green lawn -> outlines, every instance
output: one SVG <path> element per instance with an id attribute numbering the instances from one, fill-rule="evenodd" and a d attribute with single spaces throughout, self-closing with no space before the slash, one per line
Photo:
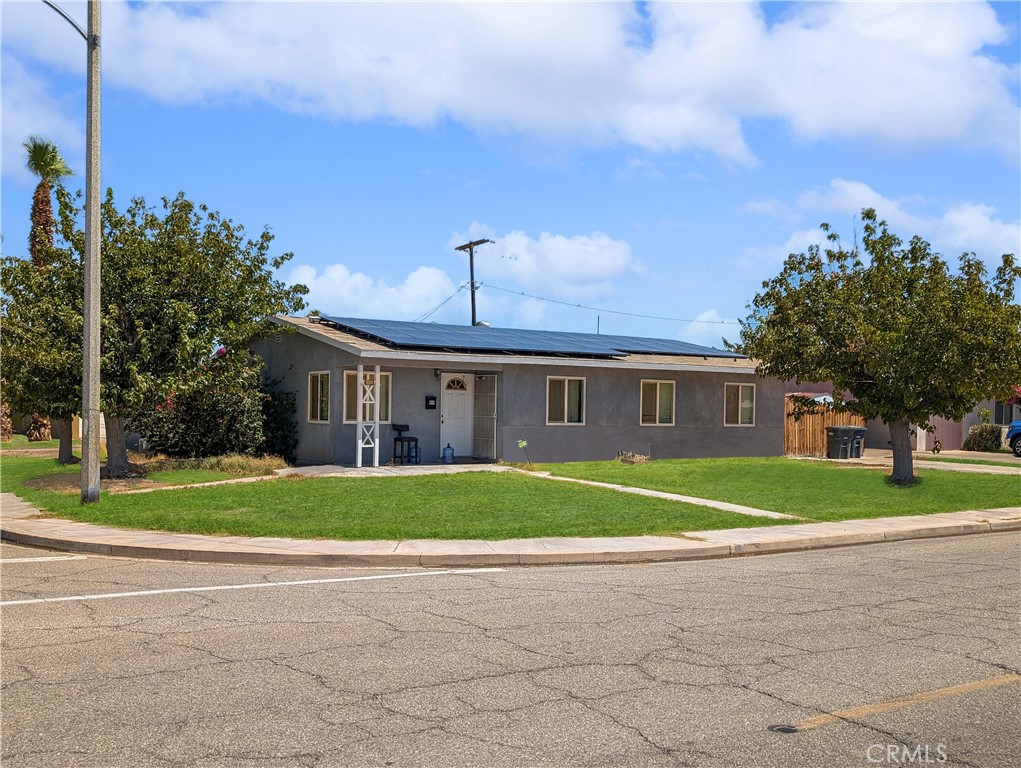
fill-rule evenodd
<path id="1" fill-rule="evenodd" d="M 117 527 L 213 534 L 356 540 L 430 538 L 457 539 L 493 539 L 556 536 L 619 536 L 648 534 L 671 535 L 679 532 L 780 524 L 785 521 L 739 515 L 713 509 L 514 474 L 484 472 L 392 478 L 357 478 L 281 479 L 255 483 L 121 495 L 106 492 L 98 504 L 80 506 L 78 494 L 61 494 L 22 487 L 23 481 L 40 475 L 77 469 L 61 467 L 51 460 L 22 457 L 0 458 L 0 486 L 61 517 Z"/>
<path id="2" fill-rule="evenodd" d="M 385 478 L 306 478 L 124 495 L 104 493 L 101 503 L 81 507 L 78 496 L 22 487 L 25 480 L 57 472 L 77 473 L 78 467 L 62 467 L 53 460 L 29 457 L 1 457 L 0 486 L 61 517 L 119 527 L 215 534 L 358 540 L 427 538 L 492 539 L 555 536 L 627 536 L 783 524 L 776 520 L 738 515 L 708 508 L 508 473 L 472 473 Z M 1021 504 L 1021 477 L 932 470 L 918 472 L 920 481 L 908 488 L 891 487 L 885 470 L 776 458 L 759 459 L 665 460 L 633 465 L 605 462 L 546 465 L 539 467 L 559 475 L 654 489 L 725 501 L 825 521 L 1014 506 Z M 231 475 L 198 469 L 152 474 L 164 482 L 199 482 Z"/>
<path id="3" fill-rule="evenodd" d="M 48 449 L 59 449 L 59 440 L 54 439 L 47 441 L 40 441 L 30 442 L 26 436 L 21 434 L 14 434 L 11 441 L 0 442 L 0 451 L 5 450 Z M 81 439 L 76 439 L 72 441 L 73 446 L 80 452 L 81 444 Z"/>
<path id="4" fill-rule="evenodd" d="M 1021 468 L 1021 461 L 1014 457 L 1013 454 L 1005 454 L 1003 459 L 973 459 L 963 458 L 928 456 L 917 456 L 914 461 L 924 461 L 950 463 L 979 465 L 992 466 L 1012 466 Z"/>
<path id="5" fill-rule="evenodd" d="M 248 476 L 243 473 L 229 473 L 212 470 L 198 469 L 181 469 L 150 472 L 145 475 L 147 479 L 166 485 L 183 485 L 213 482 L 234 478 Z"/>
<path id="6" fill-rule="evenodd" d="M 917 470 L 918 482 L 909 487 L 894 487 L 887 481 L 889 470 L 839 466 L 831 463 L 780 458 L 662 460 L 627 466 L 615 461 L 542 465 L 536 468 L 561 476 L 633 486 L 725 501 L 822 521 L 922 514 L 1021 505 L 1021 478 L 1015 476 L 970 474 L 938 470 Z"/>

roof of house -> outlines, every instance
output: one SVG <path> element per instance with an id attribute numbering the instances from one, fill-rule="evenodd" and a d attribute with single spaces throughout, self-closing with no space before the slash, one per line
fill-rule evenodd
<path id="1" fill-rule="evenodd" d="M 272 319 L 279 323 L 363 357 L 452 362 L 477 362 L 481 357 L 492 362 L 547 363 L 653 368 L 672 368 L 725 370 L 748 373 L 755 369 L 754 361 L 735 353 L 675 340 L 609 335 L 464 326 L 323 316 L 316 318 L 278 316 Z"/>

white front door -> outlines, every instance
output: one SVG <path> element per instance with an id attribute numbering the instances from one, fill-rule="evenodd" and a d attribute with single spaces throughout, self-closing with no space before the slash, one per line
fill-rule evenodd
<path id="1" fill-rule="evenodd" d="M 453 449 L 455 457 L 466 458 L 472 455 L 473 396 L 474 374 L 457 374 L 443 373 L 441 377 L 440 432 L 440 451 L 449 443 Z"/>

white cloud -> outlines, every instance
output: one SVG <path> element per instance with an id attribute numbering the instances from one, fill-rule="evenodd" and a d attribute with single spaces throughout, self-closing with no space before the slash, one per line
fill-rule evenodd
<path id="1" fill-rule="evenodd" d="M 789 220 L 798 218 L 797 212 L 788 205 L 776 199 L 770 198 L 747 201 L 742 209 L 751 213 L 763 214 L 779 220 Z"/>
<path id="2" fill-rule="evenodd" d="M 806 192 L 799 196 L 797 205 L 802 211 L 829 214 L 838 214 L 848 220 L 866 207 L 875 208 L 878 214 L 889 223 L 892 230 L 905 240 L 917 235 L 931 243 L 936 250 L 951 258 L 963 252 L 974 252 L 991 266 L 996 266 L 1002 253 L 1018 253 L 1021 243 L 1021 221 L 1006 221 L 998 217 L 998 211 L 991 206 L 972 202 L 956 202 L 936 216 L 913 213 L 909 207 L 919 202 L 917 198 L 893 199 L 886 197 L 863 182 L 836 178 L 826 187 Z M 831 222 L 844 237 L 848 237 L 838 222 Z"/>
<path id="3" fill-rule="evenodd" d="M 172 104 L 256 100 L 288 111 L 356 121 L 385 120 L 426 127 L 448 117 L 482 133 L 522 135 L 575 146 L 623 143 L 654 152 L 696 149 L 742 165 L 756 162 L 744 134 L 745 120 L 778 119 L 805 140 L 850 139 L 908 148 L 940 145 L 995 150 L 1016 159 L 1019 122 L 1015 71 L 984 52 L 1011 39 L 990 5 L 979 3 L 809 3 L 796 6 L 770 27 L 757 5 L 738 3 L 652 3 L 644 19 L 634 5 L 621 3 L 238 3 L 215 4 L 109 3 L 104 5 L 104 79 Z M 41 3 L 4 3 L 4 48 L 78 73 L 84 64 L 76 45 L 43 44 L 75 34 Z M 77 17 L 85 18 L 81 6 L 70 6 Z"/>
<path id="4" fill-rule="evenodd" d="M 795 230 L 782 245 L 751 246 L 746 248 L 744 257 L 738 261 L 743 272 L 757 275 L 761 273 L 764 264 L 770 269 L 781 264 L 791 253 L 805 253 L 811 245 L 821 245 L 826 242 L 826 235 L 817 227 L 813 228 Z"/>
<path id="5" fill-rule="evenodd" d="M 516 231 L 498 237 L 492 228 L 474 221 L 466 234 L 454 234 L 447 246 L 451 248 L 474 239 L 491 238 L 496 242 L 476 248 L 476 280 L 482 286 L 477 295 L 477 318 L 501 325 L 541 327 L 551 306 L 538 299 L 514 295 L 519 291 L 548 298 L 580 301 L 589 297 L 607 296 L 614 291 L 616 281 L 639 270 L 627 243 L 598 232 L 587 235 L 570 236 L 542 233 L 537 239 Z M 304 284 L 310 288 L 306 301 L 311 308 L 333 315 L 413 320 L 435 308 L 463 286 L 463 294 L 450 300 L 428 319 L 440 322 L 461 322 L 468 316 L 467 263 L 463 271 L 465 280 L 457 282 L 436 267 L 420 266 L 396 284 L 353 270 L 343 263 L 336 263 L 319 270 L 309 265 L 295 264 L 287 275 L 286 282 Z M 504 292 L 486 285 L 500 286 Z"/>
<path id="6" fill-rule="evenodd" d="M 533 299 L 526 299 L 521 301 L 517 309 L 517 316 L 523 326 L 530 328 L 540 328 L 544 326 L 546 319 L 546 314 L 547 304 L 543 302 Z"/>
<path id="7" fill-rule="evenodd" d="M 392 285 L 360 272 L 352 272 L 346 265 L 338 263 L 319 271 L 309 265 L 294 265 L 286 280 L 289 284 L 302 283 L 310 288 L 305 300 L 311 309 L 338 316 L 413 320 L 437 306 L 458 288 L 445 273 L 433 267 L 421 266 L 412 272 L 398 285 Z M 440 320 L 452 307 L 448 304 L 429 319 Z"/>
<path id="8" fill-rule="evenodd" d="M 563 299 L 591 299 L 610 295 L 615 290 L 615 282 L 629 275 L 641 273 L 641 266 L 632 256 L 629 244 L 598 231 L 587 235 L 566 236 L 543 232 L 536 239 L 521 231 L 512 231 L 498 237 L 490 227 L 474 221 L 466 234 L 455 233 L 448 244 L 451 248 L 471 240 L 486 238 L 494 240 L 493 244 L 485 244 L 476 249 L 475 260 L 476 282 L 498 284 L 510 282 L 527 291 L 536 291 L 547 297 Z"/>
<path id="9" fill-rule="evenodd" d="M 811 139 L 834 138 L 865 139 L 909 148 L 959 142 L 968 147 L 992 148 L 1016 159 L 1018 151 L 1019 110 L 1010 85 L 1017 78 L 1009 67 L 982 53 L 984 46 L 1005 43 L 1009 36 L 990 5 L 977 3 L 900 3 L 808 3 L 799 7 L 796 16 L 775 26 L 766 40 L 769 78 L 776 81 L 776 88 L 766 90 L 767 109 L 787 120 L 796 134 Z"/>
<path id="10" fill-rule="evenodd" d="M 56 143 L 67 161 L 73 166 L 80 164 L 84 136 L 78 119 L 74 117 L 72 107 L 62 102 L 49 93 L 47 80 L 29 71 L 20 60 L 4 52 L 2 60 L 2 96 L 3 118 L 2 143 L 2 165 L 4 175 L 24 183 L 35 183 L 36 179 L 25 167 L 25 151 L 22 144 L 30 135 L 39 134 Z"/>
<path id="11" fill-rule="evenodd" d="M 728 336 L 733 340 L 739 336 L 738 326 L 731 324 L 737 321 L 733 318 L 724 318 L 714 308 L 702 312 L 696 316 L 695 320 L 685 323 L 678 334 L 678 338 L 691 343 L 714 347 L 722 349 L 724 336 Z"/>

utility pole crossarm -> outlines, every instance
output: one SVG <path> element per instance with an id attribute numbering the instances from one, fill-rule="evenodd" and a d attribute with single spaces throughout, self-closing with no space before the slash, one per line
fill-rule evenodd
<path id="1" fill-rule="evenodd" d="M 477 324 L 476 307 L 476 290 L 477 288 L 474 275 L 474 249 L 478 246 L 487 243 L 494 243 L 489 239 L 480 239 L 457 246 L 455 250 L 464 252 L 467 251 L 469 255 L 470 275 L 471 313 L 471 323 L 474 328 Z"/>

